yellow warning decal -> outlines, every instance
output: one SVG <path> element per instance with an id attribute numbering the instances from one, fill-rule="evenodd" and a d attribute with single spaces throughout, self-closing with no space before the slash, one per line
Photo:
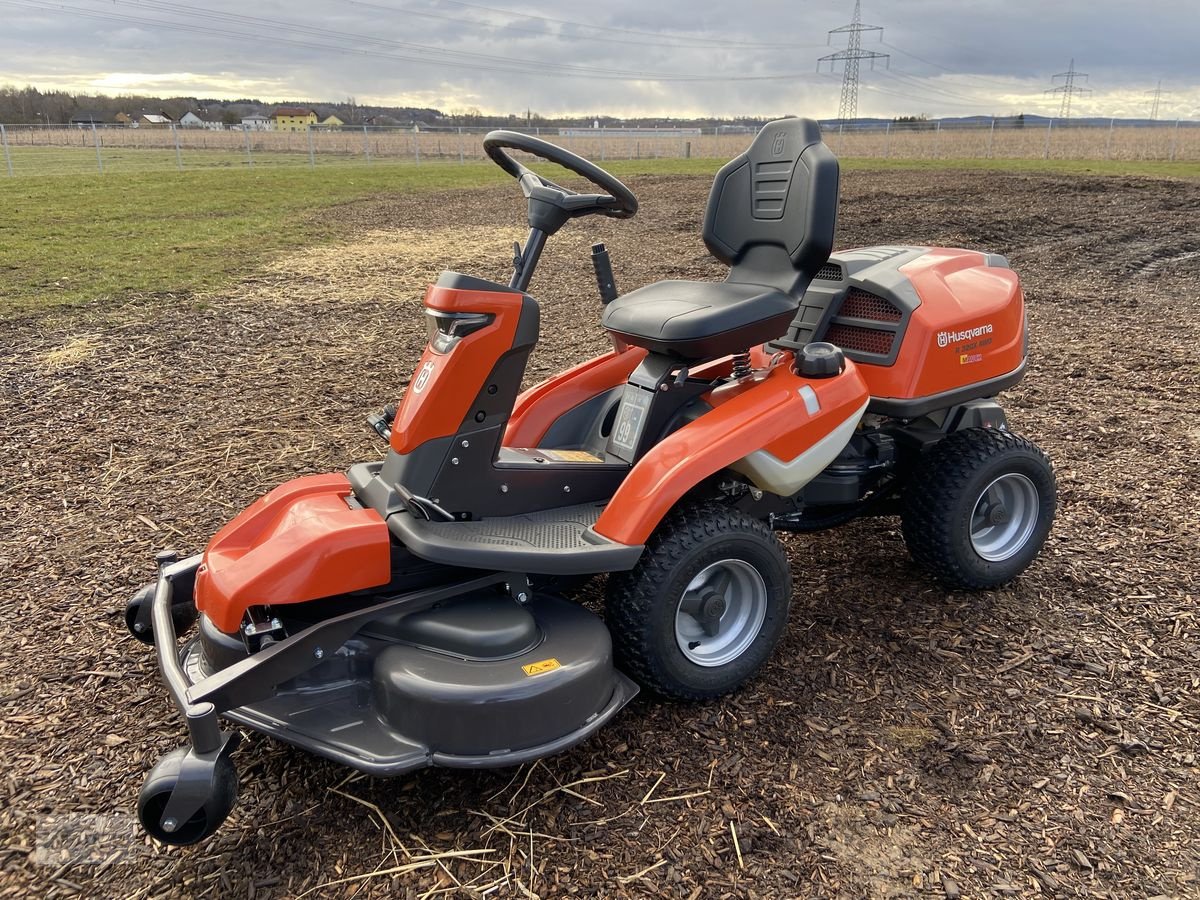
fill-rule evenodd
<path id="1" fill-rule="evenodd" d="M 601 458 L 589 452 L 581 450 L 538 450 L 537 452 L 551 459 L 558 461 L 593 463 L 600 463 L 604 461 Z"/>
<path id="2" fill-rule="evenodd" d="M 562 666 L 556 658 L 550 658 L 541 661 L 522 666 L 523 670 L 527 676 L 534 676 L 542 674 L 558 669 Z"/>

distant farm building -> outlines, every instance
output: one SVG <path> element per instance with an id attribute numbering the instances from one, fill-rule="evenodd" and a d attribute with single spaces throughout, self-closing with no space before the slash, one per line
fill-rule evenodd
<path id="1" fill-rule="evenodd" d="M 336 115 L 331 114 L 321 121 L 320 125 L 327 128 L 344 126 L 346 123 Z"/>
<path id="2" fill-rule="evenodd" d="M 241 126 L 243 130 L 252 131 L 267 131 L 272 129 L 273 125 L 272 119 L 268 116 L 256 114 L 241 118 Z"/>
<path id="3" fill-rule="evenodd" d="M 209 112 L 205 110 L 195 112 L 189 111 L 180 118 L 178 123 L 180 127 L 194 129 L 223 130 L 225 126 L 219 112 Z"/>
<path id="4" fill-rule="evenodd" d="M 102 114 L 90 111 L 83 111 L 76 114 L 70 118 L 69 124 L 78 127 L 89 127 L 95 125 L 105 124 L 106 120 Z"/>
<path id="5" fill-rule="evenodd" d="M 312 109 L 297 107 L 281 107 L 276 109 L 272 116 L 275 130 L 288 132 L 305 131 L 311 126 L 317 124 L 317 115 Z"/>
<path id="6" fill-rule="evenodd" d="M 144 128 L 167 128 L 174 124 L 172 119 L 163 113 L 140 113 L 134 119 L 133 126 Z"/>

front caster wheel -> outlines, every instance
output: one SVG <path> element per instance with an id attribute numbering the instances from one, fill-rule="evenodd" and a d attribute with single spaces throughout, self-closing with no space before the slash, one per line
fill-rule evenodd
<path id="1" fill-rule="evenodd" d="M 703 503 L 675 511 L 657 528 L 637 566 L 630 572 L 609 576 L 605 612 L 613 638 L 616 664 L 644 686 L 667 698 L 701 700 L 731 692 L 753 676 L 764 664 L 785 628 L 791 593 L 790 569 L 782 547 L 770 528 L 757 519 L 718 503 Z"/>
<path id="2" fill-rule="evenodd" d="M 1030 565 L 1043 546 L 1052 525 L 1056 508 L 1056 479 L 1047 456 L 1031 442 L 1010 432 L 975 428 L 951 434 L 926 451 L 904 492 L 901 520 L 903 537 L 914 560 L 945 584 L 953 588 L 986 589 L 1002 586 L 1016 578 Z"/>
<path id="3" fill-rule="evenodd" d="M 149 607 L 153 597 L 155 585 L 146 585 L 135 594 L 127 604 L 124 615 L 125 623 L 131 635 L 144 644 L 153 645 L 155 641 Z M 176 636 L 184 635 L 198 619 L 198 612 L 192 602 L 173 604 L 171 614 Z"/>
<path id="4" fill-rule="evenodd" d="M 198 809 L 182 822 L 162 819 L 172 795 L 179 787 L 189 747 L 182 747 L 167 754 L 155 765 L 142 788 L 138 800 L 138 816 L 143 827 L 149 835 L 162 843 L 181 846 L 198 843 L 214 833 L 232 810 L 237 798 L 237 777 L 235 767 L 227 755 L 220 755 L 212 766 L 210 779 L 203 800 Z"/>

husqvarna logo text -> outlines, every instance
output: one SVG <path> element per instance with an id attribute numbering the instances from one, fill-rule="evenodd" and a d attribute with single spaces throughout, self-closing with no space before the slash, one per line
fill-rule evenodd
<path id="1" fill-rule="evenodd" d="M 990 322 L 978 327 L 961 331 L 938 331 L 936 338 L 938 347 L 945 348 L 951 344 L 976 338 L 993 333 L 994 328 Z"/>
<path id="2" fill-rule="evenodd" d="M 413 382 L 412 388 L 414 393 L 419 394 L 425 389 L 434 371 L 435 365 L 433 361 L 428 361 L 422 366 Z"/>

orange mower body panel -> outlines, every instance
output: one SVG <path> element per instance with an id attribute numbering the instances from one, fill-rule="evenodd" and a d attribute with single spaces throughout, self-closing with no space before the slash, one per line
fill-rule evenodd
<path id="1" fill-rule="evenodd" d="M 196 607 L 222 632 L 235 635 L 249 606 L 297 603 L 387 584 L 391 577 L 390 535 L 383 519 L 374 509 L 353 509 L 345 503 L 353 488 L 343 474 L 307 476 L 285 483 L 251 505 L 219 531 L 208 544 L 196 575 L 195 592 Z"/>
<path id="2" fill-rule="evenodd" d="M 626 347 L 600 356 L 571 368 L 524 391 L 518 398 L 504 436 L 503 445 L 513 447 L 536 447 L 555 422 L 572 409 L 606 391 L 623 385 L 637 366 L 645 359 L 648 352 L 640 348 Z"/>
<path id="3" fill-rule="evenodd" d="M 987 265 L 985 254 L 970 250 L 933 248 L 899 268 L 921 300 L 909 318 L 896 359 L 892 365 L 879 365 L 860 358 L 859 367 L 873 398 L 904 400 L 934 396 L 1007 375 L 1021 368 L 1025 358 L 1025 308 L 1018 275 L 1006 267 Z"/>
<path id="4" fill-rule="evenodd" d="M 525 297 L 519 292 L 467 290 L 431 285 L 423 302 L 426 308 L 446 313 L 491 315 L 494 319 L 482 328 L 459 339 L 451 352 L 440 352 L 429 343 L 419 362 L 395 417 L 390 442 L 392 449 L 399 453 L 409 453 L 425 442 L 436 438 L 453 436 L 468 415 L 493 363 L 509 351 L 514 344 Z M 423 402 L 436 394 L 437 402 Z"/>
<path id="5" fill-rule="evenodd" d="M 848 360 L 841 375 L 813 380 L 794 374 L 788 360 L 773 367 L 763 379 L 730 383 L 712 391 L 704 397 L 712 409 L 659 442 L 634 466 L 594 526 L 596 532 L 612 540 L 631 545 L 644 544 L 660 521 L 686 493 L 709 477 L 736 464 L 753 452 L 764 451 L 781 464 L 792 462 L 838 430 L 856 426 L 869 399 L 868 391 L 856 365 Z M 840 443 L 833 448 L 832 455 L 841 449 Z"/>

